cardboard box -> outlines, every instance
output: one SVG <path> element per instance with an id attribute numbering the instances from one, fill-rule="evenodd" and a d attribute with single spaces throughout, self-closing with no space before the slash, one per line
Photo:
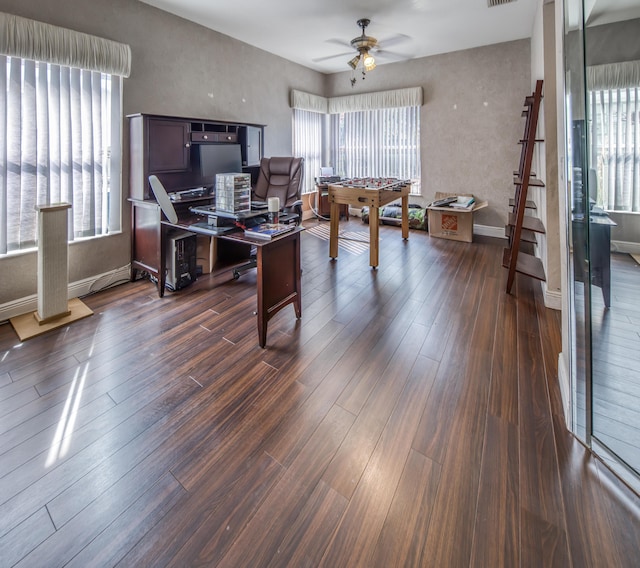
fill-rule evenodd
<path id="1" fill-rule="evenodd" d="M 197 235 L 196 264 L 198 271 L 202 274 L 208 274 L 212 272 L 215 266 L 217 258 L 217 239 L 215 238 L 204 235 Z"/>
<path id="2" fill-rule="evenodd" d="M 447 206 L 445 207 L 428 207 L 428 227 L 430 236 L 434 237 L 467 242 L 472 242 L 473 238 L 473 215 L 475 211 L 488 206 L 488 201 L 479 201 L 476 199 L 473 208 L 469 210 L 462 210 Z M 468 196 L 472 194 L 462 194 L 437 192 L 434 200 L 438 200 L 446 197 L 453 196 L 464 195 Z"/>

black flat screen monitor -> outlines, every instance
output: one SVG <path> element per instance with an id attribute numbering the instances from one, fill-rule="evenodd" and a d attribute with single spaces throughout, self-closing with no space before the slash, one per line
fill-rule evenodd
<path id="1" fill-rule="evenodd" d="M 201 177 L 209 179 L 211 183 L 215 182 L 215 175 L 219 173 L 242 173 L 242 166 L 241 149 L 240 144 L 203 144 L 199 146 L 200 156 Z"/>

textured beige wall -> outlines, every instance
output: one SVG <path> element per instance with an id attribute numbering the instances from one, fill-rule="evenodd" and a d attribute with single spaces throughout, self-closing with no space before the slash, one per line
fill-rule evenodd
<path id="1" fill-rule="evenodd" d="M 504 228 L 508 198 L 512 195 L 511 172 L 517 167 L 523 123 L 520 115 L 523 98 L 529 89 L 529 40 L 523 40 L 378 67 L 352 90 L 348 72 L 331 75 L 320 74 L 134 0 L 49 0 L 0 0 L 0 10 L 127 43 L 132 47 L 132 76 L 124 82 L 124 114 L 142 112 L 228 120 L 240 120 L 265 124 L 265 155 L 291 153 L 291 113 L 288 94 L 292 88 L 328 96 L 420 85 L 424 87 L 425 101 L 422 111 L 422 156 L 424 201 L 429 201 L 436 191 L 465 191 L 489 200 L 490 207 L 477 213 L 475 223 Z M 127 265 L 130 260 L 130 214 L 126 198 L 128 191 L 127 121 L 124 125 L 123 188 L 123 234 L 71 244 L 69 281 L 74 282 Z M 0 259 L 0 305 L 36 293 L 36 253 L 27 253 Z"/>
<path id="2" fill-rule="evenodd" d="M 423 86 L 424 102 L 421 114 L 421 142 L 423 202 L 431 201 L 436 192 L 459 192 L 472 193 L 489 202 L 489 207 L 476 213 L 473 222 L 503 229 L 507 219 L 509 197 L 513 197 L 512 173 L 518 166 L 521 148 L 517 143 L 522 137 L 525 122 L 521 115 L 524 98 L 530 91 L 530 43 L 528 39 L 379 66 L 352 89 L 349 81 L 350 72 L 328 76 L 327 97 L 406 87 Z"/>
<path id="3" fill-rule="evenodd" d="M 265 155 L 291 154 L 291 111 L 289 107 L 289 92 L 291 88 L 321 93 L 324 85 L 324 75 L 252 47 L 134 0 L 1 0 L 0 11 L 34 19 L 130 44 L 132 51 L 132 74 L 124 83 L 123 106 L 125 115 L 141 112 L 226 120 L 240 120 L 268 125 L 265 131 Z M 123 172 L 123 234 L 71 244 L 69 255 L 69 281 L 74 282 L 127 265 L 130 261 L 130 212 L 126 198 L 128 194 L 128 126 L 126 118 L 123 122 L 124 141 Z M 0 304 L 36 294 L 36 252 L 0 258 Z"/>

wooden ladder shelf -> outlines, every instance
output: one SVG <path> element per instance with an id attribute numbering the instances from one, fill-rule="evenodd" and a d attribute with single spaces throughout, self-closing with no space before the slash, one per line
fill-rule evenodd
<path id="1" fill-rule="evenodd" d="M 538 79 L 534 93 L 525 98 L 525 108 L 522 114 L 526 119 L 524 138 L 517 143 L 522 144 L 520 162 L 518 170 L 514 172 L 515 197 L 509 203 L 513 210 L 509 215 L 506 230 L 509 246 L 504 249 L 503 260 L 503 266 L 508 269 L 506 292 L 510 294 L 516 273 L 520 273 L 544 281 L 545 277 L 544 269 L 540 259 L 534 255 L 526 253 L 520 250 L 522 242 L 536 243 L 535 234 L 546 232 L 542 222 L 536 217 L 524 215 L 526 209 L 536 210 L 535 203 L 528 199 L 528 191 L 530 187 L 544 187 L 544 183 L 535 177 L 535 173 L 531 170 L 535 143 L 543 141 L 536 138 L 536 133 L 541 102 L 543 81 Z"/>

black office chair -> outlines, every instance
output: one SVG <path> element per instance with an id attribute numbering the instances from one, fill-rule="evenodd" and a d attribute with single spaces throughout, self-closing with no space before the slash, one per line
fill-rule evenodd
<path id="1" fill-rule="evenodd" d="M 255 186 L 252 190 L 252 200 L 265 202 L 271 197 L 278 197 L 280 202 L 280 216 L 283 222 L 292 222 L 299 226 L 302 220 L 302 206 L 301 193 L 304 159 L 300 157 L 273 157 L 261 159 L 260 168 Z M 256 267 L 255 251 L 252 251 L 249 262 L 234 269 L 233 274 L 234 279 L 238 279 L 240 275 L 248 270 Z"/>

